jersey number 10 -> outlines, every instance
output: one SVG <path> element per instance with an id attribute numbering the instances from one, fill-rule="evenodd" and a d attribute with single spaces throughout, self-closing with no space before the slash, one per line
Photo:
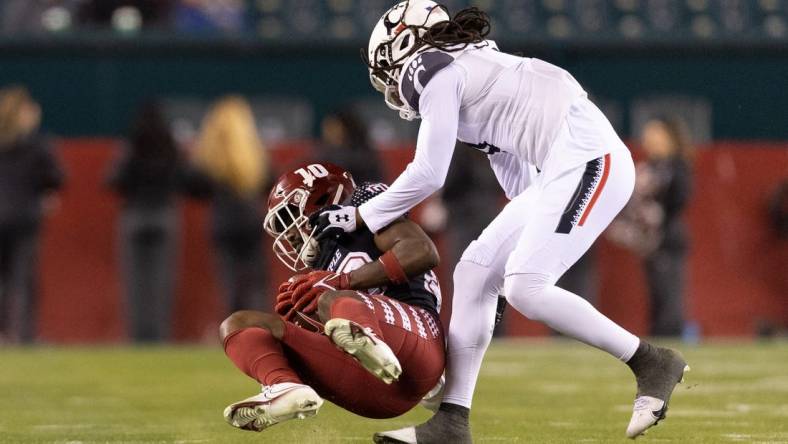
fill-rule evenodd
<path id="1" fill-rule="evenodd" d="M 316 178 L 322 178 L 328 176 L 329 172 L 323 165 L 319 164 L 311 164 L 306 167 L 297 169 L 295 173 L 300 175 L 303 179 L 304 185 L 311 188 Z"/>

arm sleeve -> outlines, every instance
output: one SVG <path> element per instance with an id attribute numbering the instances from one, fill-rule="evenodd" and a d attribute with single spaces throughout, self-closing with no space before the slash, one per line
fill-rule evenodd
<path id="1" fill-rule="evenodd" d="M 533 181 L 537 173 L 534 167 L 524 162 L 508 152 L 498 152 L 489 156 L 490 165 L 493 170 L 498 181 L 505 193 L 507 199 L 512 199 L 524 191 Z"/>
<path id="2" fill-rule="evenodd" d="M 418 204 L 443 186 L 451 161 L 457 137 L 459 112 L 462 90 L 464 85 L 462 72 L 450 65 L 436 74 L 424 89 L 419 101 L 419 108 L 422 119 L 419 131 L 414 159 L 386 191 L 358 207 L 358 211 L 369 229 L 373 232 L 377 232 Z"/>

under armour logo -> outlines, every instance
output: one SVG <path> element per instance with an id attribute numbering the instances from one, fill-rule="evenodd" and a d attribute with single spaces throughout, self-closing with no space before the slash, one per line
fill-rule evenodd
<path id="1" fill-rule="evenodd" d="M 350 220 L 350 219 L 349 215 L 345 214 L 346 215 L 335 215 L 336 220 L 334 221 L 339 222 L 345 221 L 343 222 L 349 222 Z"/>

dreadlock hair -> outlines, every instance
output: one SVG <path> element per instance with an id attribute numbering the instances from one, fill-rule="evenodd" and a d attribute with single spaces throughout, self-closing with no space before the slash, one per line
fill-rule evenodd
<path id="1" fill-rule="evenodd" d="M 452 20 L 440 22 L 435 24 L 429 28 L 422 38 L 425 44 L 447 52 L 452 52 L 464 49 L 469 45 L 482 42 L 489 34 L 491 30 L 491 26 L 489 16 L 483 11 L 476 7 L 470 7 L 461 10 L 456 14 Z"/>

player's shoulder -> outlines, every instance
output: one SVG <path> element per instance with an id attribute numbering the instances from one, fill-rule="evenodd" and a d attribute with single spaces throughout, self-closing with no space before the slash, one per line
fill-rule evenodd
<path id="1" fill-rule="evenodd" d="M 424 89 L 427 85 L 435 76 L 439 72 L 454 62 L 458 54 L 444 51 L 435 48 L 431 48 L 425 51 L 418 52 L 412 56 L 406 63 L 402 70 L 400 81 L 400 92 L 401 96 L 413 110 L 419 111 L 419 99 Z"/>
<path id="2" fill-rule="evenodd" d="M 389 187 L 385 183 L 379 182 L 364 182 L 357 186 L 350 197 L 349 204 L 350 205 L 357 207 L 361 205 L 376 196 L 384 192 Z"/>

